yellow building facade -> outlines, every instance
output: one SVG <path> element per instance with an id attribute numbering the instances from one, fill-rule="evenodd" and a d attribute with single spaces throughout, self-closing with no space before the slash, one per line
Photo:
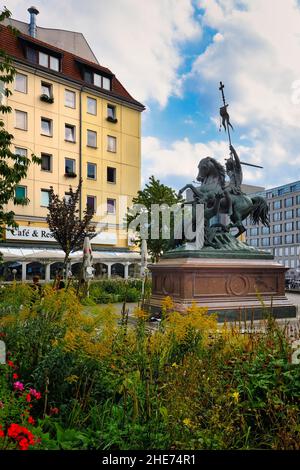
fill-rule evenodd
<path id="1" fill-rule="evenodd" d="M 34 154 L 42 159 L 41 165 L 31 164 L 26 178 L 19 185 L 16 195 L 30 199 L 27 206 L 8 206 L 7 210 L 14 210 L 19 229 L 13 232 L 6 230 L 6 239 L 1 248 L 7 267 L 1 274 L 7 278 L 12 276 L 26 280 L 37 274 L 47 280 L 53 277 L 59 266 L 59 248 L 52 238 L 46 223 L 47 207 L 50 186 L 62 197 L 68 197 L 69 187 L 76 188 L 81 177 L 83 181 L 80 206 L 81 213 L 88 207 L 93 208 L 97 234 L 93 241 L 93 251 L 97 276 L 114 274 L 126 277 L 135 273 L 138 255 L 130 250 L 124 223 L 126 209 L 140 188 L 141 172 L 141 116 L 144 106 L 133 98 L 110 71 L 96 63 L 56 47 L 22 32 L 15 38 L 5 26 L 0 33 L 0 48 L 5 49 L 13 58 L 17 74 L 11 88 L 12 94 L 7 101 L 13 111 L 4 118 L 6 128 L 14 137 L 14 152 L 29 155 Z M 79 254 L 75 254 L 72 261 L 75 272 L 79 259 Z M 19 30 L 21 21 L 16 23 Z"/>

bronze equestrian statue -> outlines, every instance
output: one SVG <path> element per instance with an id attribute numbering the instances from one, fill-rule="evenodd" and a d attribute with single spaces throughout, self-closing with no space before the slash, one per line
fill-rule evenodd
<path id="1" fill-rule="evenodd" d="M 264 197 L 256 196 L 251 198 L 242 192 L 241 186 L 243 177 L 241 164 L 238 156 L 233 146 L 231 144 L 231 158 L 226 161 L 226 172 L 223 165 L 218 162 L 214 158 L 208 157 L 204 158 L 199 162 L 197 180 L 201 185 L 197 186 L 190 184 L 185 185 L 179 192 L 180 195 L 188 188 L 193 192 L 193 204 L 203 203 L 204 205 L 206 240 L 206 245 L 214 246 L 213 242 L 212 229 L 216 229 L 216 225 L 211 227 L 209 222 L 212 217 L 219 214 L 227 214 L 230 218 L 230 223 L 226 226 L 216 224 L 220 231 L 229 232 L 231 228 L 237 227 L 238 231 L 234 237 L 239 237 L 246 229 L 243 224 L 243 220 L 250 216 L 252 223 L 257 225 L 260 221 L 264 226 L 269 226 L 268 213 L 268 206 Z M 225 181 L 226 173 L 229 178 L 229 182 Z"/>

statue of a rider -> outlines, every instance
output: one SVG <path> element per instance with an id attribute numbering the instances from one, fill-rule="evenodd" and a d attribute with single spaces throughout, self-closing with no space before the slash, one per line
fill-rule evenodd
<path id="1" fill-rule="evenodd" d="M 243 178 L 243 173 L 241 163 L 236 151 L 232 145 L 230 145 L 230 153 L 231 155 L 229 159 L 226 159 L 225 167 L 226 169 L 226 173 L 229 178 L 229 184 L 225 188 L 224 192 L 229 204 L 228 211 L 229 217 L 232 213 L 232 200 L 231 195 L 239 195 L 244 194 L 241 189 L 241 186 Z"/>

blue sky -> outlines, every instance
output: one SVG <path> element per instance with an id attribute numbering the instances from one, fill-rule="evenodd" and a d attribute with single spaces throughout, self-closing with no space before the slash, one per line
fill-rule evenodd
<path id="1" fill-rule="evenodd" d="M 143 114 L 142 163 L 144 183 L 152 173 L 165 183 L 177 188 L 194 179 L 199 160 L 209 155 L 223 163 L 228 156 L 228 146 L 225 133 L 218 130 L 221 99 L 218 88 L 220 79 L 224 82 L 232 123 L 234 127 L 233 142 L 242 160 L 262 165 L 264 170 L 244 167 L 244 182 L 269 187 L 300 179 L 300 8 L 297 0 L 152 0 L 148 2 L 137 0 L 86 0 L 84 11 L 79 0 L 39 0 L 34 3 L 40 11 L 37 22 L 41 26 L 82 31 L 100 62 L 114 72 L 132 95 L 144 103 L 148 109 Z M 28 2 L 24 0 L 7 0 L 6 5 L 17 19 L 28 21 Z"/>

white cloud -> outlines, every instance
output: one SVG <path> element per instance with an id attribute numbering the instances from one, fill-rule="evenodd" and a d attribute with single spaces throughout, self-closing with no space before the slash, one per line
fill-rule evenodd
<path id="1" fill-rule="evenodd" d="M 122 83 L 135 98 L 143 101 L 156 100 L 161 106 L 165 106 L 169 97 L 180 93 L 181 81 L 178 76 L 178 69 L 182 60 L 179 47 L 185 42 L 201 37 L 201 28 L 193 17 L 194 10 L 191 0 L 152 0 L 147 2 L 139 0 L 89 0 L 83 3 L 78 0 L 70 0 L 62 2 L 61 0 L 36 0 L 35 5 L 40 11 L 37 21 L 39 26 L 67 29 L 79 31 L 84 34 L 100 63 L 110 68 L 118 77 Z M 28 1 L 22 0 L 9 0 L 5 3 L 16 19 L 28 21 Z"/>
<path id="2" fill-rule="evenodd" d="M 224 140 L 220 141 L 210 141 L 206 143 L 193 143 L 187 138 L 176 141 L 167 146 L 157 138 L 152 136 L 149 136 L 142 139 L 143 182 L 147 181 L 151 175 L 155 175 L 163 180 L 167 178 L 182 182 L 184 184 L 195 179 L 197 175 L 197 167 L 201 159 L 210 156 L 216 158 L 221 164 L 225 164 L 225 158 L 229 157 L 228 143 Z M 240 144 L 236 149 L 240 155 L 243 155 L 242 160 L 256 164 L 261 164 L 259 153 L 257 155 L 255 149 Z M 244 182 L 248 184 L 256 184 L 258 179 L 262 178 L 262 171 L 243 167 L 244 178 Z"/>
<path id="3" fill-rule="evenodd" d="M 201 82 L 201 91 L 213 96 L 212 102 L 216 103 L 217 88 L 216 84 L 221 80 L 225 82 L 225 93 L 230 104 L 229 109 L 233 125 L 242 130 L 244 140 L 247 136 L 251 141 L 257 160 L 263 162 L 265 167 L 293 163 L 293 155 L 298 155 L 300 143 L 299 134 L 300 120 L 299 87 L 296 81 L 300 79 L 300 9 L 297 0 L 236 0 L 199 0 L 198 6 L 204 9 L 203 24 L 217 30 L 213 40 L 202 54 L 195 60 L 190 77 L 195 78 L 195 86 Z M 293 175 L 296 180 L 300 175 Z"/>

